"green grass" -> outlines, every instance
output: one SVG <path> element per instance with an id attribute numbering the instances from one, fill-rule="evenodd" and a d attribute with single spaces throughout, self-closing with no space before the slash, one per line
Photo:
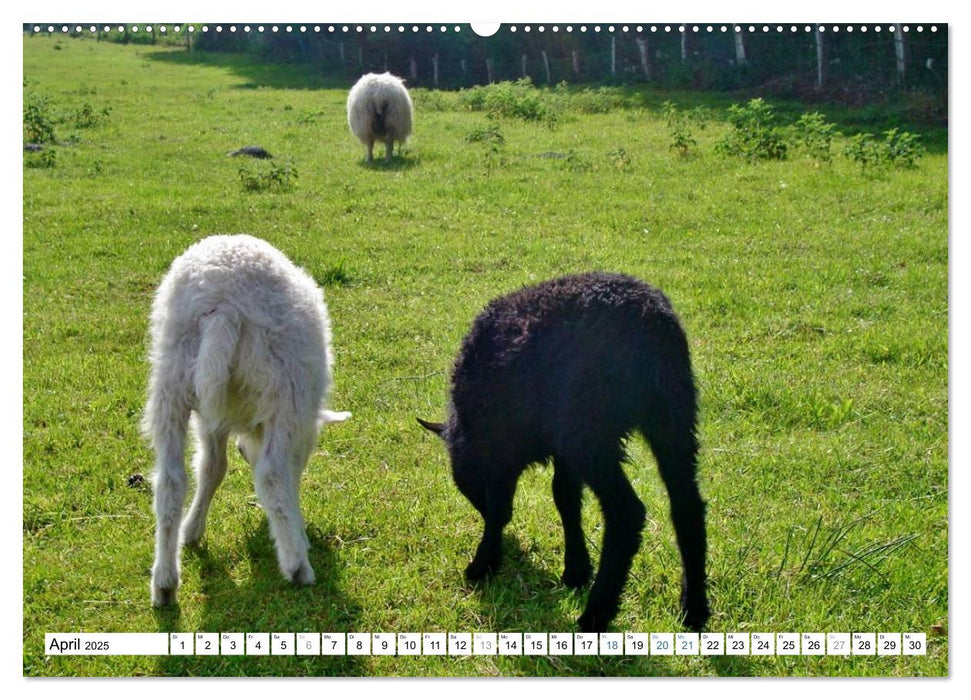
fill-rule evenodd
<path id="1" fill-rule="evenodd" d="M 485 113 L 463 110 L 452 94 L 416 115 L 416 133 L 392 166 L 363 164 L 364 148 L 347 132 L 344 88 L 312 76 L 221 57 L 193 58 L 174 50 L 33 36 L 23 42 L 27 89 L 46 96 L 57 117 L 76 113 L 86 105 L 105 118 L 92 125 L 57 124 L 53 167 L 24 167 L 23 674 L 30 676 L 127 675 L 782 675 L 947 675 L 948 615 L 948 334 L 947 153 L 932 147 L 915 169 L 866 174 L 839 154 L 823 166 L 796 152 L 787 161 L 750 163 L 716 155 L 713 146 L 726 132 L 724 96 L 710 98 L 714 116 L 687 158 L 674 152 L 661 107 L 668 98 L 692 107 L 682 96 L 639 91 L 626 107 L 599 113 L 568 109 L 553 127 L 508 117 L 495 120 L 503 139 L 467 140 L 491 127 Z M 928 656 L 887 658 L 573 658 L 412 658 L 45 657 L 44 632 L 191 631 L 572 631 L 586 597 L 561 587 L 562 537 L 546 467 L 529 471 L 520 482 L 500 573 L 488 585 L 470 586 L 461 577 L 480 536 L 481 520 L 451 482 L 445 450 L 413 420 L 444 416 L 449 366 L 474 315 L 489 299 L 533 281 L 594 268 L 631 273 L 666 290 L 687 327 L 702 399 L 701 485 L 708 504 L 712 631 L 927 631 Z M 282 580 L 248 471 L 237 455 L 214 503 L 204 547 L 184 553 L 179 608 L 155 612 L 148 601 L 154 527 L 149 487 L 128 487 L 130 474 L 149 474 L 153 454 L 137 432 L 145 394 L 147 317 L 154 289 L 174 257 L 194 241 L 216 232 L 248 232 L 276 245 L 323 284 L 334 326 L 335 410 L 353 410 L 353 419 L 324 433 L 303 480 L 302 497 L 318 584 L 296 590 Z M 636 440 L 627 471 L 651 515 L 614 630 L 677 631 L 680 568 L 663 488 L 645 446 Z M 232 150 L 258 143 L 300 173 L 289 189 L 245 190 Z M 583 516 L 594 557 L 598 553 L 602 521 L 589 494 Z"/>

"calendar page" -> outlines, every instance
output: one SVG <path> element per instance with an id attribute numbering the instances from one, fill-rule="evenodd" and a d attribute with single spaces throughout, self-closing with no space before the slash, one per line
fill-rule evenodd
<path id="1" fill-rule="evenodd" d="M 949 24 L 940 12 L 867 10 L 872 22 L 829 22 L 805 6 L 783 23 L 723 9 L 690 22 L 651 21 L 656 8 L 632 5 L 595 21 L 442 22 L 404 9 L 375 22 L 327 21 L 328 7 L 308 8 L 301 21 L 137 22 L 26 22 L 23 26 L 22 294 L 23 362 L 23 676 L 28 677 L 711 677 L 949 676 L 949 288 Z M 188 13 L 184 19 L 235 19 L 226 11 Z M 104 19 L 80 6 L 63 18 Z"/>

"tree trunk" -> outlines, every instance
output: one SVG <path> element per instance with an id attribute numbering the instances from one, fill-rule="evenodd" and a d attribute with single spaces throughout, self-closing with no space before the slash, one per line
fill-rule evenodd
<path id="1" fill-rule="evenodd" d="M 414 55 L 409 55 L 409 75 L 411 80 L 416 81 L 418 77 L 417 63 Z"/>
<path id="2" fill-rule="evenodd" d="M 736 65 L 740 66 L 745 64 L 747 59 L 746 58 L 743 36 L 741 31 L 736 31 L 734 34 L 735 57 Z"/>
<path id="3" fill-rule="evenodd" d="M 610 71 L 612 76 L 616 75 L 616 36 L 611 36 L 611 50 Z"/>
<path id="4" fill-rule="evenodd" d="M 906 73 L 906 46 L 902 24 L 895 24 L 894 39 L 896 62 L 896 68 L 898 80 L 903 81 Z"/>
<path id="5" fill-rule="evenodd" d="M 437 52 L 433 54 L 433 85 L 437 88 L 439 84 L 439 55 Z"/>
<path id="6" fill-rule="evenodd" d="M 549 62 L 547 54 L 544 49 L 541 53 L 543 61 L 547 84 L 551 84 L 551 75 Z"/>
<path id="7" fill-rule="evenodd" d="M 573 49 L 571 52 L 572 66 L 575 77 L 579 77 L 580 73 L 579 54 L 577 50 Z"/>
<path id="8" fill-rule="evenodd" d="M 527 67 L 526 69 L 527 57 L 525 53 L 521 55 L 521 78 L 527 78 Z"/>
<path id="9" fill-rule="evenodd" d="M 636 43 L 638 48 L 641 64 L 645 79 L 650 80 L 651 76 L 648 58 L 648 42 L 647 37 L 641 36 L 636 38 Z"/>
<path id="10" fill-rule="evenodd" d="M 815 33 L 816 47 L 817 75 L 817 88 L 822 89 L 826 81 L 826 54 L 825 49 L 824 34 L 817 25 Z"/>
<path id="11" fill-rule="evenodd" d="M 493 71 L 492 60 L 489 58 L 487 58 L 486 61 L 487 83 L 490 84 L 493 82 Z"/>

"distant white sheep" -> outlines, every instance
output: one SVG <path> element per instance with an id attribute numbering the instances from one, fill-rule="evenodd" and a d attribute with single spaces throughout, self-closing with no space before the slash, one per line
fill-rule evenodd
<path id="1" fill-rule="evenodd" d="M 309 545 L 298 501 L 299 479 L 324 424 L 346 420 L 351 414 L 327 411 L 323 406 L 331 384 L 330 322 L 321 291 L 310 277 L 267 242 L 245 235 L 219 235 L 197 242 L 175 260 L 156 293 L 151 316 L 151 376 L 142 429 L 155 448 L 154 504 L 157 521 L 155 561 L 152 572 L 152 602 L 156 607 L 176 602 L 179 579 L 179 528 L 187 487 L 183 448 L 191 413 L 196 443 L 194 465 L 197 476 L 196 494 L 181 528 L 182 544 L 195 543 L 202 537 L 211 500 L 227 469 L 226 445 L 230 434 L 236 434 L 239 450 L 252 467 L 257 495 L 267 515 L 282 574 L 295 583 L 312 584 L 315 577 L 307 555 Z"/>
<path id="2" fill-rule="evenodd" d="M 401 79 L 389 73 L 378 74 L 370 73 L 361 77 L 349 92 L 347 103 L 348 122 L 351 132 L 367 147 L 367 162 L 372 161 L 374 141 L 383 140 L 386 146 L 386 161 L 391 162 L 395 140 L 402 144 L 411 133 L 413 117 L 413 105 L 407 90 Z"/>

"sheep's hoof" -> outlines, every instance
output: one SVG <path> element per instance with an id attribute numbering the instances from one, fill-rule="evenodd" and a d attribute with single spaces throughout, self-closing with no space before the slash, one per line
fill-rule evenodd
<path id="1" fill-rule="evenodd" d="M 288 575 L 287 578 L 292 582 L 298 585 L 307 586 L 311 585 L 315 583 L 315 574 L 309 562 L 302 562 L 293 573 Z"/>
<path id="2" fill-rule="evenodd" d="M 578 618 L 577 623 L 578 627 L 581 632 L 606 632 L 610 618 L 598 613 L 587 610 Z"/>
<path id="3" fill-rule="evenodd" d="M 567 587 L 576 589 L 584 587 L 590 581 L 592 574 L 592 568 L 589 562 L 585 566 L 581 566 L 565 569 L 561 578 L 561 582 Z"/>
<path id="4" fill-rule="evenodd" d="M 185 547 L 191 547 L 199 544 L 205 531 L 205 525 L 204 522 L 201 526 L 193 525 L 184 525 L 181 532 L 181 544 Z"/>
<path id="5" fill-rule="evenodd" d="M 156 586 L 153 582 L 151 599 L 153 607 L 165 607 L 177 604 L 177 586 L 167 587 L 162 587 Z"/>
<path id="6" fill-rule="evenodd" d="M 494 574 L 498 568 L 498 562 L 481 562 L 477 559 L 471 562 L 465 569 L 465 575 L 466 579 L 473 582 L 482 580 Z"/>
<path id="7" fill-rule="evenodd" d="M 696 632 L 702 631 L 711 614 L 706 601 L 702 601 L 698 603 L 686 605 L 682 603 L 683 619 L 683 624 L 688 628 Z"/>

